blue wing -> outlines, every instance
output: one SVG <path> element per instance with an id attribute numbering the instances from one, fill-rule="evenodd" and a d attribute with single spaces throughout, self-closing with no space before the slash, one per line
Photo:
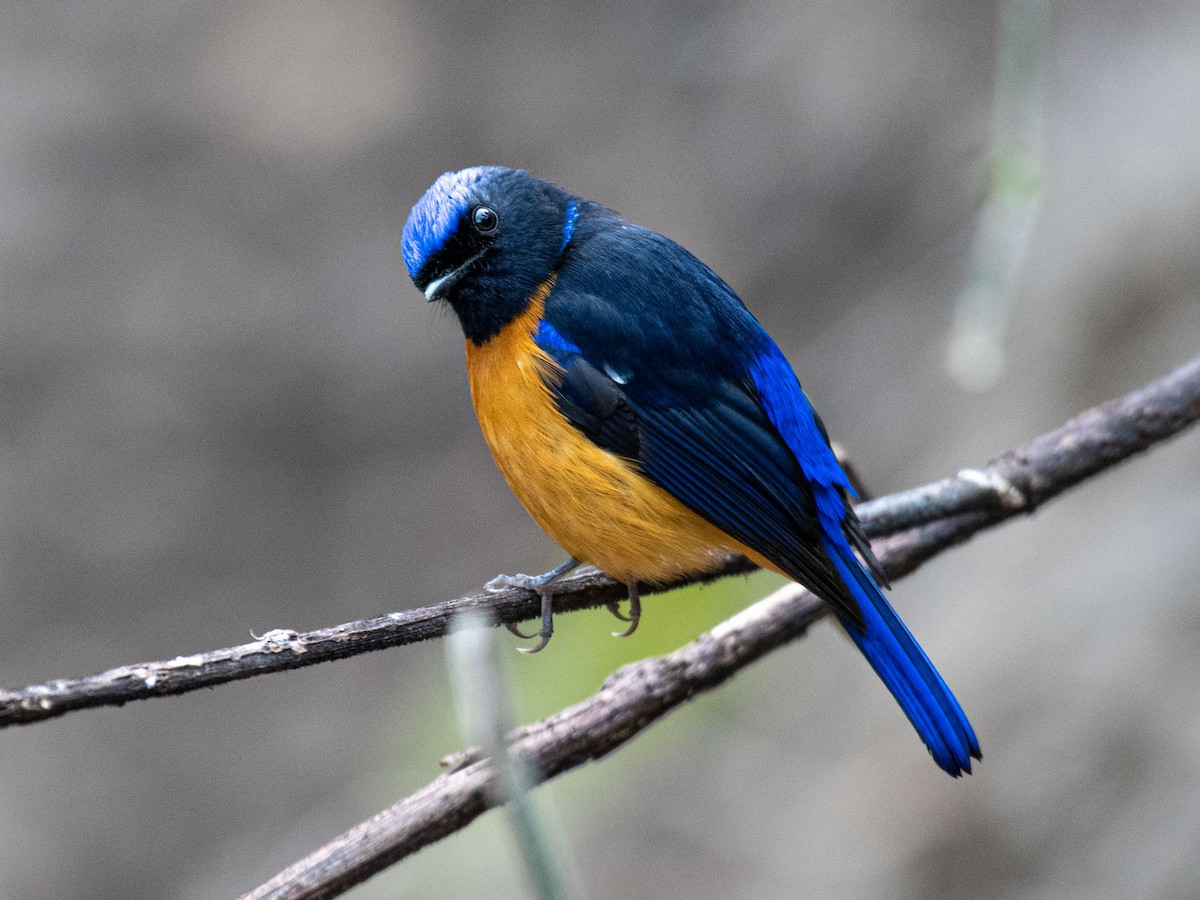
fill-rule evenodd
<path id="1" fill-rule="evenodd" d="M 758 355 L 752 367 L 752 378 L 769 418 L 798 459 L 813 488 L 820 525 L 820 544 L 839 577 L 853 595 L 863 618 L 860 627 L 846 627 L 849 635 L 896 698 L 942 768 L 954 775 L 970 770 L 970 758 L 982 758 L 978 741 L 961 707 L 929 659 L 880 590 L 880 580 L 859 561 L 851 546 L 852 542 L 878 570 L 858 520 L 847 501 L 848 479 L 831 451 L 825 431 L 782 353 L 773 345 Z"/>
<path id="2" fill-rule="evenodd" d="M 831 605 L 851 637 L 900 704 L 940 766 L 955 776 L 970 769 L 970 757 L 980 757 L 978 742 L 956 699 L 879 589 L 883 578 L 849 502 L 849 481 L 832 453 L 823 427 L 781 351 L 721 279 L 683 249 L 655 233 L 622 223 L 619 229 L 581 220 L 547 303 L 538 343 L 559 362 L 564 374 L 554 387 L 560 410 L 597 445 L 637 462 L 649 477 L 706 520 L 765 557 Z"/>

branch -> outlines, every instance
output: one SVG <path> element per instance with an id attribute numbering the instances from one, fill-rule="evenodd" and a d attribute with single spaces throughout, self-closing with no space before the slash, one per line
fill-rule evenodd
<path id="1" fill-rule="evenodd" d="M 874 550 L 892 578 L 911 572 L 929 557 L 1017 513 L 1028 512 L 1065 489 L 1195 422 L 1200 416 L 1200 360 L 1196 359 L 1147 387 L 1089 411 L 1021 449 L 1007 453 L 982 472 L 969 471 L 935 485 L 863 505 L 873 533 L 933 518 L 877 543 Z M 609 753 L 699 692 L 709 691 L 774 648 L 800 637 L 828 608 L 798 585 L 788 585 L 672 654 L 627 665 L 610 677 L 595 695 L 544 720 L 514 732 L 510 752 L 528 759 L 541 782 Z M 461 767 L 347 832 L 245 896 L 241 900 L 314 900 L 336 896 L 386 867 L 466 825 L 499 802 L 493 763 L 467 752 L 459 757 Z"/>
<path id="2" fill-rule="evenodd" d="M 809 625 L 825 614 L 827 606 L 797 585 L 789 585 L 733 617 L 698 640 L 666 656 L 650 658 L 623 667 L 607 679 L 597 694 L 540 722 L 518 730 L 509 749 L 512 756 L 527 759 L 535 784 L 609 753 L 697 693 L 714 688 L 733 673 L 778 646 L 802 635 Z M 496 773 L 490 759 L 475 760 L 469 751 L 461 757 L 465 766 L 435 779 L 426 787 L 366 821 L 246 895 L 240 900 L 312 900 L 337 896 L 373 874 L 470 823 L 497 802 Z"/>
<path id="3" fill-rule="evenodd" d="M 983 470 L 967 470 L 952 478 L 859 505 L 858 512 L 868 534 L 874 539 L 931 524 L 937 528 L 907 537 L 888 558 L 888 571 L 894 578 L 911 571 L 930 556 L 1018 513 L 1028 513 L 1071 486 L 1175 434 L 1200 419 L 1200 360 L 1199 356 L 1147 386 L 1088 411 L 1020 449 L 1009 451 Z M 128 701 L 185 693 L 205 687 L 444 636 L 453 617 L 464 610 L 484 610 L 498 623 L 515 623 L 538 617 L 540 600 L 529 591 L 511 590 L 498 594 L 480 593 L 430 606 L 303 633 L 278 628 L 247 644 L 167 660 L 127 665 L 82 678 L 60 679 L 12 691 L 0 690 L 0 727 L 41 721 L 77 709 L 122 705 Z M 554 599 L 556 614 L 599 606 L 624 597 L 624 586 L 587 567 L 563 582 Z M 695 582 L 751 571 L 754 567 L 741 557 L 731 557 L 721 569 Z"/>

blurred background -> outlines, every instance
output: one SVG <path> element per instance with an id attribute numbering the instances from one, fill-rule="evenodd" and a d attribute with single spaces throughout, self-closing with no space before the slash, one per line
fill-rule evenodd
<path id="1" fill-rule="evenodd" d="M 562 558 L 512 498 L 492 465 L 469 408 L 458 325 L 411 287 L 397 254 L 407 210 L 441 171 L 482 162 L 526 167 L 678 239 L 729 281 L 784 347 L 829 426 L 877 494 L 974 467 L 1096 403 L 1140 385 L 1200 351 L 1200 5 L 1189 1 L 1032 3 L 874 2 L 595 3 L 107 2 L 9 0 L 0 14 L 0 684 L 9 687 L 243 642 L 272 627 L 314 628 L 463 595 L 500 571 L 540 571 Z M 954 782 L 936 769 L 884 688 L 830 624 L 685 708 L 617 754 L 539 791 L 589 897 L 1191 898 L 1200 894 L 1200 437 L 1191 433 L 936 561 L 895 587 L 894 601 L 969 711 L 987 756 L 975 776 Z M 91 711 L 0 733 L 0 898 L 217 898 L 235 895 L 437 775 L 437 757 L 459 748 L 441 646 L 432 643 L 117 709 Z M 564 616 L 546 653 L 509 659 L 523 721 L 586 696 L 620 663 L 675 648 L 777 584 L 762 575 L 649 601 L 640 632 L 617 642 L 608 614 Z M 529 886 L 502 817 L 495 813 L 356 890 L 351 897 L 521 897 Z"/>

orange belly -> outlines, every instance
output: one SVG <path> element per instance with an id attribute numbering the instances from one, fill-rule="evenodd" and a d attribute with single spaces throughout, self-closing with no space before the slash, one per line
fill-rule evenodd
<path id="1" fill-rule="evenodd" d="M 544 531 L 574 557 L 591 564 L 616 579 L 662 583 L 687 574 L 711 571 L 725 554 L 747 550 L 639 473 L 635 465 L 594 445 L 559 412 L 548 385 L 560 368 L 533 340 L 553 278 L 537 290 L 527 310 L 483 346 L 466 343 L 467 363 L 473 404 L 485 438 L 497 464 L 514 493 Z M 752 554 L 759 564 L 767 562 Z"/>

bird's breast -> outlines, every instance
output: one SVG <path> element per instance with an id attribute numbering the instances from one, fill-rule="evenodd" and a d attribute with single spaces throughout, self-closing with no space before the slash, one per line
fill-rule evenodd
<path id="1" fill-rule="evenodd" d="M 667 582 L 683 575 L 711 571 L 737 544 L 643 475 L 636 464 L 596 446 L 559 411 L 552 390 L 561 368 L 533 341 L 553 282 L 552 277 L 535 292 L 526 310 L 482 346 L 466 341 L 467 366 L 473 404 L 484 436 L 498 466 L 513 491 L 542 529 L 569 553 L 622 581 Z"/>

